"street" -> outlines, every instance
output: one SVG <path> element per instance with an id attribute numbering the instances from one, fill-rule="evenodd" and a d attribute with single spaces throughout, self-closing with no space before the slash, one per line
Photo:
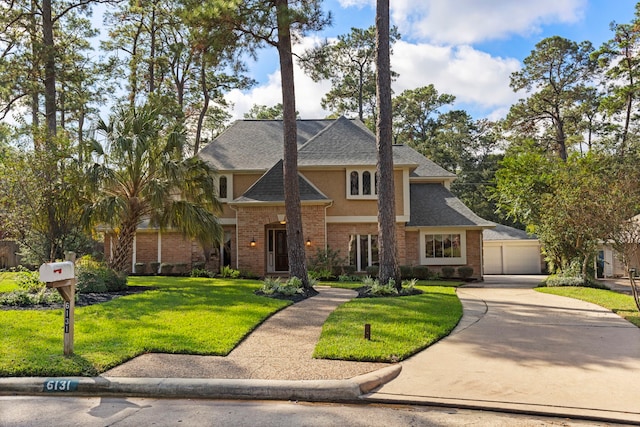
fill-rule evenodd
<path id="1" fill-rule="evenodd" d="M 279 427 L 292 426 L 466 426 L 567 426 L 608 425 L 601 422 L 592 422 L 564 419 L 422 406 L 357 404 L 327 404 L 292 402 L 156 399 L 140 398 L 60 397 L 0 396 L 0 427 L 54 426 L 119 426 L 275 426 Z"/>

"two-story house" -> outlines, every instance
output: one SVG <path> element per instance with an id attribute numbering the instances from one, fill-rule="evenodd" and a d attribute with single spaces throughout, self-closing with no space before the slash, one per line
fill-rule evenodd
<path id="1" fill-rule="evenodd" d="M 360 122 L 342 117 L 338 119 L 298 120 L 298 166 L 303 229 L 308 257 L 313 256 L 318 248 L 337 250 L 358 272 L 378 263 L 376 168 L 377 157 L 375 135 Z M 226 233 L 219 251 L 205 251 L 216 254 L 215 262 L 260 276 L 288 272 L 282 163 L 283 151 L 283 126 L 280 120 L 239 120 L 202 149 L 199 155 L 218 170 L 219 199 L 224 203 L 220 219 Z M 455 176 L 407 146 L 396 144 L 393 148 L 398 260 L 400 265 L 425 265 L 437 273 L 443 266 L 471 266 L 474 278 L 482 278 L 482 230 L 496 225 L 477 216 L 448 190 Z M 190 263 L 203 260 L 203 250 L 195 243 L 186 241 L 177 233 L 160 233 L 156 230 L 140 228 L 136 238 L 132 266 L 137 262 L 174 262 Z"/>

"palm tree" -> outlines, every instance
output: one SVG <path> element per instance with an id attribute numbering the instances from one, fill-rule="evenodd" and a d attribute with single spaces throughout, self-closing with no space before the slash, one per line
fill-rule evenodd
<path id="1" fill-rule="evenodd" d="M 117 235 L 110 264 L 116 271 L 125 272 L 131 255 L 135 232 L 141 221 L 147 219 L 162 229 L 171 228 L 181 230 L 187 237 L 195 238 L 204 245 L 212 245 L 220 241 L 222 230 L 216 214 L 220 212 L 220 204 L 217 198 L 215 171 L 198 157 L 184 158 L 186 136 L 182 129 L 160 114 L 160 109 L 152 104 L 147 104 L 141 107 L 122 107 L 111 119 L 111 123 L 98 122 L 98 131 L 104 135 L 104 144 L 96 143 L 94 149 L 97 160 L 87 171 L 87 181 L 93 192 L 91 205 L 85 210 L 85 224 L 91 226 L 99 224 L 107 225 Z"/>

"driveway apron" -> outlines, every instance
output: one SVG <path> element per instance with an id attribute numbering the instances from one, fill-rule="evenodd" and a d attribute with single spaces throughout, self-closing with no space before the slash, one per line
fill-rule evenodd
<path id="1" fill-rule="evenodd" d="M 525 287 L 510 287 L 499 284 L 487 283 L 478 287 L 459 288 L 458 293 L 465 310 L 463 318 L 451 335 L 437 344 L 402 362 L 403 368 L 400 376 L 366 397 L 370 400 L 417 402 L 554 414 L 577 415 L 609 420 L 640 421 L 640 330 L 615 314 L 598 306 L 568 298 L 544 294 Z"/>

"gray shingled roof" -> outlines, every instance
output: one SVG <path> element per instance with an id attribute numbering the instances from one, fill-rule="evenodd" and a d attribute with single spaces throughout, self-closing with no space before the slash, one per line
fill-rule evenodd
<path id="1" fill-rule="evenodd" d="M 370 166 L 376 164 L 377 156 L 375 136 L 365 127 L 354 121 L 341 117 L 312 138 L 298 150 L 298 166 L 308 166 L 321 165 L 328 166 L 333 165 Z"/>
<path id="2" fill-rule="evenodd" d="M 402 158 L 404 164 L 418 164 L 417 168 L 411 171 L 410 177 L 428 177 L 449 178 L 451 179 L 457 176 L 453 173 L 448 171 L 424 156 L 411 147 L 404 145 L 393 145 L 394 159 Z"/>
<path id="3" fill-rule="evenodd" d="M 341 117 L 337 119 L 297 120 L 298 138 L 298 163 L 299 167 L 312 166 L 374 166 L 377 161 L 377 156 L 375 135 L 360 121 Z M 283 128 L 281 120 L 238 120 L 219 136 L 200 151 L 199 156 L 217 169 L 222 171 L 237 170 L 268 170 L 283 158 Z M 415 167 L 410 177 L 427 177 L 452 178 L 456 176 L 437 165 L 408 146 L 396 145 L 393 149 L 394 161 L 395 165 L 407 165 Z"/>
<path id="4" fill-rule="evenodd" d="M 281 120 L 238 120 L 199 152 L 199 156 L 218 170 L 267 170 L 273 167 L 283 156 L 283 125 Z M 327 126 L 334 122 L 334 120 L 325 119 L 321 120 L 297 120 L 298 140 L 298 146 L 302 145 Z"/>
<path id="5" fill-rule="evenodd" d="M 489 229 L 483 230 L 483 240 L 536 240 L 537 237 L 526 232 L 512 227 L 500 224 L 496 224 L 496 227 L 493 229 Z"/>
<path id="6" fill-rule="evenodd" d="M 234 203 L 269 202 L 284 202 L 284 190 L 283 161 L 279 161 L 276 165 L 267 172 L 240 197 L 234 200 Z M 300 201 L 320 201 L 324 200 L 328 201 L 329 199 L 308 182 L 304 177 L 298 175 L 299 180 Z"/>
<path id="7" fill-rule="evenodd" d="M 456 197 L 445 187 L 439 184 L 429 184 L 415 183 L 410 185 L 411 210 L 410 211 L 411 219 L 406 225 L 410 227 L 494 227 L 495 223 L 485 220 L 474 213 Z"/>

